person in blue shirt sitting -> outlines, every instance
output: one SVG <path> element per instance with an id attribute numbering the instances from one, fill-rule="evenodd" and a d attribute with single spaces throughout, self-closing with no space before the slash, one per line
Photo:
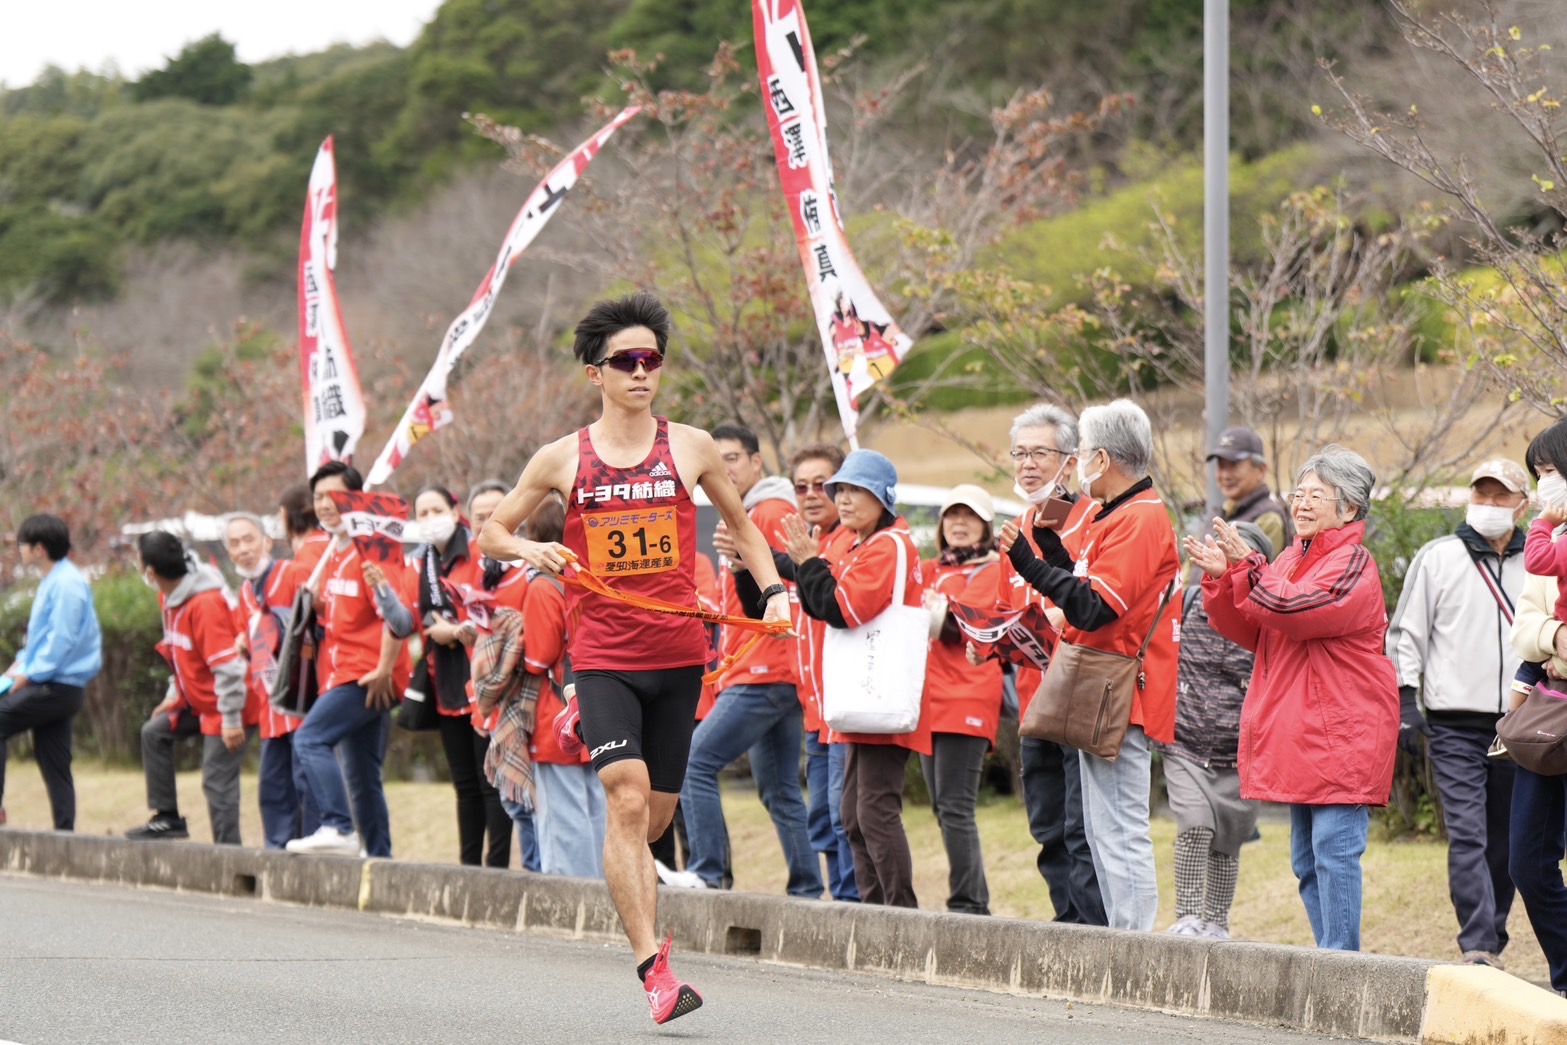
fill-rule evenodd
<path id="1" fill-rule="evenodd" d="M 55 830 L 74 830 L 75 794 L 72 772 L 72 723 L 83 706 L 85 685 L 99 673 L 102 665 L 101 634 L 90 587 L 80 570 L 69 560 L 70 538 L 67 524 L 57 516 L 42 514 L 26 518 L 16 534 L 23 562 L 43 575 L 32 605 L 25 646 L 0 681 L 0 825 L 5 824 L 4 799 L 5 744 L 13 737 L 31 729 L 36 757 L 48 792 Z"/>

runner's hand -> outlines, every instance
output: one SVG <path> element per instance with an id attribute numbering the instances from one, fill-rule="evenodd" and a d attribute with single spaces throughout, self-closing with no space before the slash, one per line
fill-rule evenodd
<path id="1" fill-rule="evenodd" d="M 784 516 L 781 525 L 787 554 L 797 566 L 819 556 L 821 531 L 819 527 L 808 527 L 803 518 L 797 515 Z"/>
<path id="2" fill-rule="evenodd" d="M 789 599 L 787 593 L 781 592 L 771 597 L 767 602 L 764 615 L 764 622 L 770 623 L 780 621 L 787 623 L 792 623 Z M 791 627 L 789 631 L 777 633 L 777 637 L 783 638 L 796 636 Z"/>
<path id="3" fill-rule="evenodd" d="M 517 550 L 517 557 L 533 566 L 544 573 L 556 577 L 562 577 L 568 560 L 569 550 L 557 543 L 541 543 L 523 540 Z"/>

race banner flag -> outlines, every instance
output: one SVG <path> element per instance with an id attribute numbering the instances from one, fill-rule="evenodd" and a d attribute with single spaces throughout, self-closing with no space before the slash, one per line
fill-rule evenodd
<path id="1" fill-rule="evenodd" d="M 364 428 L 366 411 L 356 368 L 342 319 L 334 281 L 338 225 L 333 138 L 328 137 L 321 145 L 311 173 L 302 229 L 298 279 L 299 335 L 307 463 L 307 476 L 329 460 L 351 460 Z"/>
<path id="2" fill-rule="evenodd" d="M 1043 671 L 1049 663 L 1049 652 L 1057 640 L 1057 630 L 1048 622 L 1041 607 L 1032 604 L 1022 609 L 1000 612 L 973 607 L 956 601 L 949 601 L 948 607 L 961 631 L 987 654 L 993 653 L 1005 661 L 1018 665 L 1029 664 Z"/>
<path id="3" fill-rule="evenodd" d="M 791 216 L 845 434 L 855 443 L 858 397 L 892 372 L 907 353 L 913 341 L 899 328 L 870 286 L 849 247 L 838 207 L 827 140 L 823 92 L 803 10 L 798 0 L 753 0 L 753 22 L 761 85 L 787 208 Z"/>
<path id="4" fill-rule="evenodd" d="M 408 526 L 408 505 L 402 498 L 392 495 L 352 491 L 331 491 L 330 495 L 359 553 L 368 561 L 380 564 L 403 561 L 403 534 Z"/>
<path id="5" fill-rule="evenodd" d="M 383 485 L 417 442 L 455 420 L 447 398 L 447 381 L 458 359 L 474 342 L 489 316 L 509 270 L 552 217 L 560 203 L 613 133 L 639 113 L 639 106 L 628 107 L 565 158 L 538 184 L 517 214 L 493 264 L 481 282 L 466 309 L 454 319 L 445 334 L 434 363 L 367 476 L 367 486 Z"/>

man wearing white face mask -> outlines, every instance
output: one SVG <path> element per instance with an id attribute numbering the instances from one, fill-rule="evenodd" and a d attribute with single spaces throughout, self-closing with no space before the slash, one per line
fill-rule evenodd
<path id="1" fill-rule="evenodd" d="M 1505 711 L 1519 659 L 1509 644 L 1515 605 L 1525 583 L 1525 536 L 1518 524 L 1528 507 L 1528 474 L 1512 460 L 1498 459 L 1482 463 L 1473 473 L 1465 522 L 1452 534 L 1430 542 L 1417 553 L 1406 574 L 1400 600 L 1386 635 L 1386 652 L 1397 668 L 1402 703 L 1399 747 L 1418 756 L 1420 735 L 1426 736 L 1449 839 L 1450 892 L 1459 923 L 1458 944 L 1465 961 L 1501 967 L 1500 955 L 1508 940 L 1506 924 L 1515 891 L 1508 873 L 1509 815 L 1515 768 L 1511 760 L 1486 758 L 1498 718 Z"/>

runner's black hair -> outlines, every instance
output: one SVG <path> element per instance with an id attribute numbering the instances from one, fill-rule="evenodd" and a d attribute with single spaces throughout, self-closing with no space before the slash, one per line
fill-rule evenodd
<path id="1" fill-rule="evenodd" d="M 599 365 L 605 357 L 607 341 L 616 334 L 635 327 L 644 327 L 653 332 L 660 354 L 666 351 L 671 322 L 669 313 L 656 297 L 644 290 L 631 295 L 600 301 L 593 305 L 576 327 L 573 351 L 576 358 L 584 364 Z"/>

